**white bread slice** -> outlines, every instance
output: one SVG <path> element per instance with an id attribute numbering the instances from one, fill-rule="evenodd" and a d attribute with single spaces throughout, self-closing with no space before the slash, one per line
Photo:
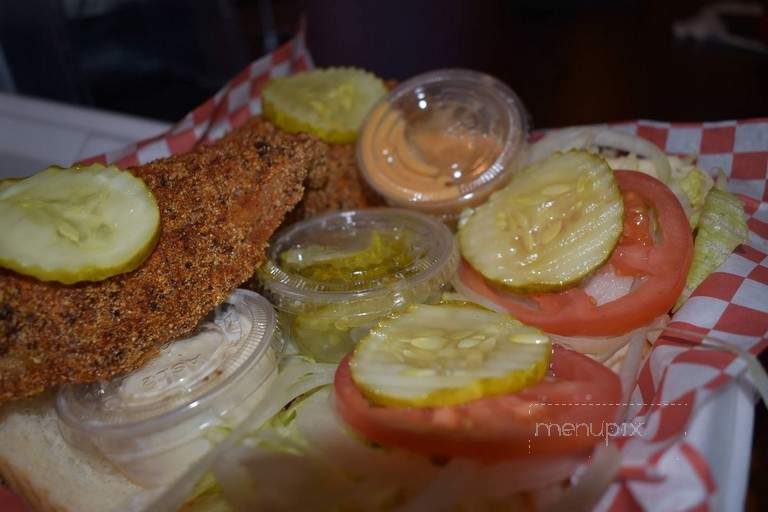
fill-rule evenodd
<path id="1" fill-rule="evenodd" d="M 67 444 L 60 432 L 51 393 L 28 400 L 5 404 L 0 410 L 0 476 L 12 490 L 24 499 L 32 510 L 44 512 L 106 512 L 118 508 L 128 500 L 142 493 L 144 489 L 132 483 L 116 471 L 103 459 L 76 449 Z"/>

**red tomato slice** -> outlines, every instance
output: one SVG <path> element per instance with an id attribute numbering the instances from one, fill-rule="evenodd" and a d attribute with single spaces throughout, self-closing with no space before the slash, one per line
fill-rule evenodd
<path id="1" fill-rule="evenodd" d="M 337 370 L 334 383 L 338 411 L 347 424 L 371 441 L 427 455 L 469 457 L 488 461 L 538 455 L 563 455 L 583 452 L 603 440 L 611 427 L 603 428 L 614 419 L 621 396 L 621 383 L 611 370 L 581 354 L 555 345 L 550 362 L 550 374 L 544 380 L 517 393 L 480 399 L 456 406 L 438 407 L 382 407 L 371 404 L 362 394 L 353 381 L 349 367 L 350 354 L 343 360 Z"/>
<path id="2" fill-rule="evenodd" d="M 512 296 L 489 283 L 464 260 L 459 268 L 458 277 L 467 287 L 506 309 L 524 323 L 536 326 L 548 332 L 568 336 L 611 336 L 620 335 L 648 324 L 672 308 L 683 289 L 693 253 L 693 241 L 689 224 L 682 206 L 669 188 L 653 177 L 635 171 L 615 171 L 615 176 L 625 199 L 625 221 L 623 234 L 609 261 L 619 274 L 638 276 L 631 293 L 599 306 L 580 288 L 573 288 L 563 292 L 525 296 Z M 655 224 L 661 235 L 654 237 L 650 230 L 654 213 Z"/>
<path id="3" fill-rule="evenodd" d="M 655 269 L 650 265 L 650 254 L 654 244 L 651 226 L 651 218 L 652 214 L 640 195 L 632 190 L 623 191 L 624 209 L 624 222 L 622 234 L 620 240 L 612 254 L 609 262 L 616 270 L 617 274 L 637 277 L 653 274 Z"/>
<path id="4" fill-rule="evenodd" d="M 0 510 L 7 512 L 27 512 L 28 510 L 23 501 L 0 484 Z"/>

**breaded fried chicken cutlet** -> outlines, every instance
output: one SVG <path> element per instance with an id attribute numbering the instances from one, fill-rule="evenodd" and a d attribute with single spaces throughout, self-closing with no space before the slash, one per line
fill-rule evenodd
<path id="1" fill-rule="evenodd" d="M 159 241 L 154 251 L 139 269 L 101 281 L 66 285 L 38 280 L 0 269 L 0 402 L 30 396 L 62 383 L 90 382 L 111 377 L 136 369 L 152 356 L 163 343 L 191 332 L 206 313 L 226 299 L 233 289 L 248 279 L 263 260 L 268 239 L 303 195 L 306 177 L 325 166 L 327 147 L 310 136 L 284 134 L 262 119 L 255 119 L 217 143 L 197 148 L 190 153 L 168 158 L 129 170 L 144 180 L 158 202 L 161 217 Z"/>
<path id="2" fill-rule="evenodd" d="M 288 216 L 286 224 L 332 211 L 366 208 L 385 205 L 384 201 L 367 183 L 359 171 L 356 159 L 355 144 L 327 144 L 327 165 L 316 165 L 311 168 L 304 184 L 305 191 L 304 196 Z M 227 136 L 230 140 L 247 138 L 259 133 L 260 129 L 238 130 Z M 258 121 L 259 126 L 267 126 L 274 131 L 273 125 Z M 249 123 L 254 124 L 253 119 Z"/>
<path id="3" fill-rule="evenodd" d="M 328 211 L 356 209 L 384 205 L 384 200 L 373 191 L 365 181 L 358 169 L 357 164 L 354 144 L 329 144 L 328 157 L 328 166 L 317 166 L 310 174 L 306 187 L 306 193 L 304 198 L 297 207 L 295 214 L 296 218 L 306 218 L 315 216 Z"/>

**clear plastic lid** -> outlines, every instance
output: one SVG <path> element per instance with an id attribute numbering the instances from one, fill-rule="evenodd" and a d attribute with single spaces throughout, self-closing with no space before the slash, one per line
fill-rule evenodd
<path id="1" fill-rule="evenodd" d="M 243 393 L 251 393 L 264 382 L 274 368 L 260 364 L 270 348 L 280 350 L 275 339 L 276 320 L 272 306 L 261 295 L 245 290 L 236 290 L 224 303 L 209 314 L 191 335 L 166 344 L 155 358 L 136 371 L 117 379 L 84 385 L 70 385 L 62 388 L 57 398 L 56 408 L 61 422 L 71 431 L 88 435 L 96 445 L 100 439 L 131 439 L 166 432 L 182 424 L 191 426 L 192 430 L 205 428 L 211 421 L 210 410 L 215 410 L 214 416 L 225 414 L 244 400 Z M 254 376 L 253 370 L 257 367 L 263 368 L 259 376 Z M 246 379 L 248 390 L 242 388 Z"/>
<path id="2" fill-rule="evenodd" d="M 393 205 L 418 209 L 434 214 L 454 217 L 463 208 L 481 201 L 504 183 L 512 171 L 524 162 L 528 125 L 525 109 L 516 94 L 500 81 L 488 75 L 472 71 L 448 69 L 435 71 L 417 76 L 397 86 L 371 110 L 364 124 L 357 145 L 357 158 L 359 166 L 368 183 Z"/>
<path id="3" fill-rule="evenodd" d="M 458 264 L 458 253 L 452 233 L 444 224 L 426 215 L 413 211 L 390 208 L 369 209 L 329 213 L 294 224 L 276 235 L 271 242 L 266 263 L 262 267 L 258 275 L 265 292 L 280 310 L 292 312 L 300 311 L 305 305 L 359 303 L 366 300 L 370 305 L 381 304 L 383 309 L 390 308 L 392 300 L 406 299 L 420 289 L 439 287 L 445 284 L 455 272 Z"/>

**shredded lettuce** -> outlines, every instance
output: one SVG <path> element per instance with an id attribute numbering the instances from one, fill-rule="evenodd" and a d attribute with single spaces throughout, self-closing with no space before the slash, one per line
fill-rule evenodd
<path id="1" fill-rule="evenodd" d="M 249 433 L 238 446 L 224 452 L 215 463 L 213 470 L 221 482 L 226 497 L 236 509 L 281 511 L 286 510 L 357 510 L 387 510 L 399 502 L 408 485 L 401 486 L 401 481 L 418 482 L 417 471 L 423 475 L 425 467 L 432 466 L 426 459 L 417 461 L 415 456 L 405 455 L 400 457 L 375 448 L 348 430 L 336 416 L 329 401 L 332 395 L 332 388 L 328 386 L 304 395 L 259 428 Z"/>
<path id="2" fill-rule="evenodd" d="M 689 159 L 683 159 L 673 156 L 668 156 L 671 171 L 671 175 L 668 185 L 678 198 L 686 213 L 692 228 L 697 226 L 706 197 L 714 183 L 713 178 L 706 172 L 691 163 Z M 633 154 L 606 159 L 612 169 L 633 170 L 658 178 L 653 162 L 649 159 L 639 158 Z"/>
<path id="3" fill-rule="evenodd" d="M 681 191 L 688 200 L 689 208 L 686 212 L 692 227 L 698 225 L 701 213 L 705 203 L 706 197 L 713 185 L 713 180 L 709 174 L 696 167 L 690 167 L 687 173 L 678 178 L 673 176 L 672 185 L 672 189 L 679 197 Z M 675 168 L 673 164 L 673 173 Z"/>
<path id="4" fill-rule="evenodd" d="M 212 473 L 207 473 L 195 486 L 189 498 L 178 512 L 234 512 L 224 497 L 220 486 Z"/>
<path id="5" fill-rule="evenodd" d="M 718 186 L 710 190 L 703 205 L 702 213 L 697 226 L 697 232 L 695 240 L 693 258 L 684 289 L 676 304 L 674 310 L 679 309 L 697 287 L 726 260 L 736 247 L 748 239 L 748 229 L 741 201 L 725 189 L 723 176 L 718 181 Z"/>
<path id="6" fill-rule="evenodd" d="M 314 363 L 311 359 L 292 353 L 294 347 L 288 346 L 289 354 L 284 354 L 279 363 L 279 371 L 268 394 L 249 418 L 235 428 L 230 435 L 217 444 L 200 462 L 190 468 L 168 489 L 158 498 L 152 498 L 150 510 L 178 510 L 201 511 L 205 508 L 184 508 L 202 502 L 203 498 L 193 501 L 189 496 L 194 496 L 193 489 L 205 488 L 205 476 L 221 452 L 232 446 L 249 432 L 257 430 L 266 423 L 281 415 L 281 411 L 296 399 L 317 388 L 332 383 L 337 365 Z M 203 500 L 217 503 L 221 496 L 221 492 L 217 491 L 205 495 Z M 211 431 L 210 436 L 223 436 L 226 431 L 216 432 Z"/>
<path id="7" fill-rule="evenodd" d="M 695 159 L 693 155 L 683 158 L 667 155 L 653 143 L 640 137 L 612 129 L 596 127 L 582 127 L 558 130 L 550 133 L 531 148 L 528 163 L 535 162 L 556 151 L 563 151 L 574 148 L 582 148 L 604 157 L 612 169 L 638 171 L 656 178 L 666 184 L 677 196 L 687 215 L 692 229 L 696 227 L 706 195 L 713 185 L 712 177 L 694 164 Z"/>
<path id="8" fill-rule="evenodd" d="M 305 400 L 315 392 L 315 389 L 296 399 L 285 409 L 281 411 L 265 423 L 262 427 L 245 437 L 244 444 L 255 446 L 270 451 L 287 453 L 297 455 L 304 455 L 308 450 L 308 445 L 301 435 L 296 426 L 295 420 L 297 411 Z"/>
<path id="9" fill-rule="evenodd" d="M 571 477 L 583 461 L 582 457 L 538 458 L 535 464 L 525 459 L 517 459 L 491 464 L 457 458 L 442 464 L 402 450 L 374 445 L 349 429 L 336 413 L 332 386 L 327 386 L 302 397 L 271 420 L 251 432 L 239 443 L 222 452 L 212 468 L 230 505 L 237 510 L 268 510 L 272 512 L 300 510 L 330 511 L 349 510 L 409 511 L 432 510 L 507 510 L 522 507 L 526 501 L 521 492 L 556 487 Z"/>
<path id="10" fill-rule="evenodd" d="M 678 198 L 685 211 L 692 228 L 697 231 L 695 242 L 693 260 L 687 278 L 685 287 L 673 310 L 678 310 L 695 289 L 710 274 L 722 264 L 736 247 L 747 240 L 748 231 L 742 205 L 738 198 L 727 191 L 725 177 L 721 172 L 716 181 L 710 175 L 692 163 L 692 158 L 684 159 L 668 156 L 671 172 L 668 185 Z M 657 177 L 653 161 L 646 158 L 640 158 L 634 154 L 619 156 L 604 154 L 611 168 L 633 170 Z"/>

